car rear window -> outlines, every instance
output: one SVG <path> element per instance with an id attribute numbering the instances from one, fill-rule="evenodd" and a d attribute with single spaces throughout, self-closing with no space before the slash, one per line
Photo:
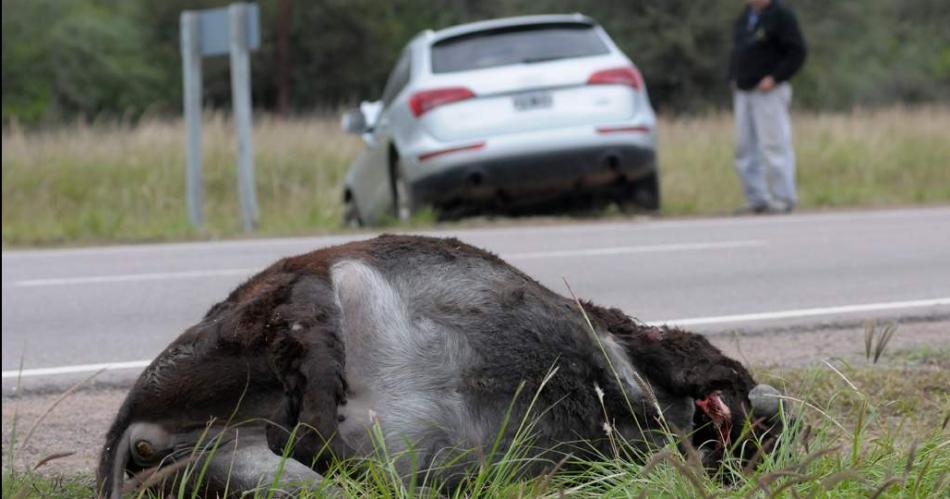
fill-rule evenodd
<path id="1" fill-rule="evenodd" d="M 437 73 L 446 73 L 525 63 L 534 63 L 560 59 L 600 55 L 608 53 L 608 48 L 592 26 L 584 24 L 542 24 L 538 25 L 519 26 L 479 32 L 446 39 L 435 43 L 432 48 L 432 72 Z"/>

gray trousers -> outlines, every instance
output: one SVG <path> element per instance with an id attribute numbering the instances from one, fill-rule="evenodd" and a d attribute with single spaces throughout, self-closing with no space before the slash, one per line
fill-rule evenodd
<path id="1" fill-rule="evenodd" d="M 783 82 L 769 92 L 735 90 L 734 95 L 735 132 L 736 146 L 735 167 L 743 186 L 747 205 L 756 206 L 778 202 L 794 208 L 798 201 L 795 183 L 795 162 L 789 113 L 792 90 L 789 82 Z"/>

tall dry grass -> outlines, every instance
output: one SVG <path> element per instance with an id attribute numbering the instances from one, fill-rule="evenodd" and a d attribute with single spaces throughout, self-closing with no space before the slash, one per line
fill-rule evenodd
<path id="1" fill-rule="evenodd" d="M 184 199 L 184 131 L 180 120 L 148 119 L 135 126 L 119 124 L 77 124 L 52 130 L 28 131 L 10 127 L 2 133 L 2 236 L 4 245 L 61 244 L 219 237 L 241 233 L 236 192 L 233 127 L 226 115 L 207 115 L 203 132 L 207 229 L 199 234 L 188 227 Z M 802 208 L 882 206 L 950 202 L 950 107 L 923 107 L 855 111 L 844 114 L 797 113 L 793 118 Z M 339 132 L 336 117 L 314 117 L 285 121 L 266 116 L 257 118 L 254 132 L 262 234 L 304 234 L 337 229 L 341 213 L 341 184 L 347 165 L 363 147 L 359 138 Z M 660 119 L 659 155 L 664 203 L 662 214 L 726 214 L 743 201 L 732 167 L 733 124 L 729 113 L 699 117 Z"/>
<path id="2" fill-rule="evenodd" d="M 136 126 L 79 124 L 48 131 L 28 132 L 14 129 L 3 131 L 3 244 L 82 243 L 104 241 L 167 239 L 228 235 L 241 232 L 236 186 L 235 143 L 232 122 L 222 114 L 207 115 L 203 126 L 206 232 L 198 234 L 189 227 L 186 216 L 184 192 L 184 129 L 180 120 L 148 120 Z M 265 117 L 257 119 L 254 129 L 257 186 L 263 232 L 289 234 L 335 227 L 341 217 L 341 184 L 347 163 L 360 151 L 361 139 L 340 133 L 335 119 L 280 120 Z"/>

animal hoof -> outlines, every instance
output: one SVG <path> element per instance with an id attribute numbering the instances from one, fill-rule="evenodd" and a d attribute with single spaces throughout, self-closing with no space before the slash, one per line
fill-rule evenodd
<path id="1" fill-rule="evenodd" d="M 749 398 L 752 405 L 753 412 L 756 416 L 769 418 L 773 417 L 779 413 L 782 402 L 782 394 L 778 390 L 771 386 L 766 384 L 759 384 L 752 389 L 749 393 Z"/>

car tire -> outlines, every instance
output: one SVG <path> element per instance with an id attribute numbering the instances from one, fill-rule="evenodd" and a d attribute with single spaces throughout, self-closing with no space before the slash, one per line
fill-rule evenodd
<path id="1" fill-rule="evenodd" d="M 361 216 L 360 216 L 358 207 L 352 194 L 348 194 L 345 198 L 343 212 L 343 224 L 345 227 L 358 228 L 363 226 L 363 222 Z"/>
<path id="2" fill-rule="evenodd" d="M 628 183 L 618 202 L 622 211 L 627 212 L 658 211 L 660 207 L 660 188 L 658 175 L 655 171 L 648 175 L 637 180 Z"/>
<path id="3" fill-rule="evenodd" d="M 412 192 L 402 168 L 401 163 L 397 158 L 392 167 L 391 175 L 392 179 L 393 205 L 393 214 L 399 222 L 407 222 L 411 220 L 412 216 L 416 209 L 414 201 L 412 197 Z"/>

